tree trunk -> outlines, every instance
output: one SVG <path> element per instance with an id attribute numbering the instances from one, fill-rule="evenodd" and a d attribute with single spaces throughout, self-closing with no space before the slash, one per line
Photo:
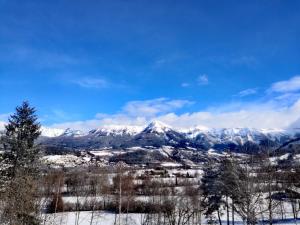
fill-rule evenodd
<path id="1" fill-rule="evenodd" d="M 122 192 L 121 177 L 121 173 L 119 176 L 119 216 L 118 225 L 121 225 L 121 218 L 122 204 Z"/>
<path id="2" fill-rule="evenodd" d="M 222 225 L 221 216 L 220 218 L 220 213 L 219 208 L 217 211 L 219 223 L 219 225 Z"/>
<path id="3" fill-rule="evenodd" d="M 230 225 L 229 218 L 229 206 L 228 201 L 228 197 L 226 194 L 226 204 L 227 218 L 227 225 Z"/>
<path id="4" fill-rule="evenodd" d="M 235 222 L 234 219 L 235 221 L 234 214 L 234 203 L 232 199 L 232 225 L 236 224 L 235 223 Z"/>

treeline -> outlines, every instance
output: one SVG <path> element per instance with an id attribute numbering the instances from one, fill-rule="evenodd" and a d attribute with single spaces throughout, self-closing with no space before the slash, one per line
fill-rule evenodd
<path id="1" fill-rule="evenodd" d="M 240 217 L 245 224 L 256 224 L 259 222 L 265 222 L 269 224 L 273 224 L 275 220 L 288 218 L 289 214 L 288 209 L 291 208 L 293 219 L 298 219 L 298 214 L 300 210 L 300 179 L 300 170 L 298 166 L 288 167 L 284 170 L 278 167 L 276 163 L 272 163 L 268 154 L 250 155 L 241 161 L 237 161 L 234 157 L 227 157 L 217 163 L 208 163 L 205 168 L 200 187 L 202 191 L 203 201 L 206 216 L 212 220 L 217 221 L 222 225 L 220 213 L 225 211 L 227 224 L 234 223 L 236 214 Z"/>
<path id="2" fill-rule="evenodd" d="M 281 219 L 298 219 L 300 208 L 300 172 L 299 167 L 288 168 L 284 170 L 271 162 L 267 155 L 258 155 L 246 157 L 241 161 L 229 155 L 218 161 L 208 161 L 204 167 L 203 174 L 199 176 L 183 175 L 170 178 L 163 170 L 152 174 L 146 173 L 138 176 L 133 169 L 120 166 L 113 170 L 97 169 L 84 173 L 77 171 L 68 172 L 58 171 L 53 171 L 44 177 L 44 195 L 51 199 L 47 207 L 48 213 L 72 211 L 90 211 L 94 212 L 105 210 L 115 213 L 116 217 L 124 213 L 126 218 L 129 213 L 140 213 L 144 214 L 143 224 L 162 224 L 167 225 L 176 224 L 180 225 L 189 224 L 201 224 L 204 219 L 212 224 L 234 224 L 241 220 L 246 224 L 252 224 L 263 223 L 272 224 Z"/>
<path id="3" fill-rule="evenodd" d="M 84 173 L 80 173 L 76 171 L 69 172 L 57 171 L 53 171 L 44 177 L 44 195 L 50 199 L 47 205 L 47 213 L 73 211 L 79 214 L 83 211 L 92 211 L 92 213 L 97 213 L 97 211 L 104 210 L 114 213 L 117 219 L 122 213 L 126 221 L 130 213 L 139 213 L 142 217 L 142 224 L 175 224 L 184 224 L 198 221 L 202 214 L 201 207 L 198 200 L 200 196 L 199 182 L 194 180 L 195 177 L 188 175 L 170 178 L 166 172 L 156 173 L 160 175 L 143 174 L 142 176 L 136 176 L 136 171 L 126 167 L 119 162 L 113 170 L 97 169 Z"/>

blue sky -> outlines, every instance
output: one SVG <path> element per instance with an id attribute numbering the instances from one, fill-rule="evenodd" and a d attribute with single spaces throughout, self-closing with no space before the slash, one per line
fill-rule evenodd
<path id="1" fill-rule="evenodd" d="M 300 74 L 300 13 L 300 2 L 295 0 L 219 1 L 188 1 L 164 0 L 160 1 L 130 0 L 89 1 L 79 0 L 34 0 L 21 1 L 9 0 L 0 0 L 0 121 L 4 121 L 14 108 L 24 100 L 29 100 L 37 109 L 42 123 L 47 126 L 88 129 L 106 124 L 127 124 L 140 125 L 154 119 L 159 119 L 174 126 L 184 127 L 199 125 L 214 127 L 224 126 L 229 127 L 251 126 L 256 127 L 285 128 L 298 124 L 300 83 L 298 79 Z"/>

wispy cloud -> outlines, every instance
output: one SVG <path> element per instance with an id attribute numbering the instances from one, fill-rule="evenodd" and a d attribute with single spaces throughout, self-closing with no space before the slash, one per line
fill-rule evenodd
<path id="1" fill-rule="evenodd" d="M 69 126 L 78 129 L 82 129 L 93 128 L 110 124 L 127 125 L 146 125 L 149 121 L 157 119 L 170 125 L 176 128 L 188 128 L 199 125 L 211 128 L 231 128 L 238 127 L 261 128 L 286 129 L 300 127 L 300 92 L 299 76 L 296 76 L 286 81 L 282 81 L 272 84 L 267 90 L 273 93 L 262 98 L 251 102 L 239 101 L 229 103 L 193 112 L 183 113 L 179 114 L 177 110 L 194 103 L 188 100 L 160 98 L 142 101 L 131 101 L 124 105 L 120 112 L 112 115 L 103 114 L 99 114 L 93 119 L 84 121 L 80 121 L 64 124 L 56 124 L 55 127 L 64 127 Z M 241 90 L 238 94 L 240 97 L 256 94 L 257 88 Z"/>
<path id="2" fill-rule="evenodd" d="M 143 116 L 147 117 L 156 116 L 159 114 L 167 113 L 176 110 L 185 106 L 193 104 L 193 102 L 186 100 L 182 100 L 176 99 L 178 100 L 172 100 L 165 98 L 159 98 L 150 100 L 142 101 L 131 101 L 126 104 L 123 109 L 124 112 L 129 115 L 134 116 Z"/>
<path id="3" fill-rule="evenodd" d="M 197 81 L 198 85 L 207 85 L 209 83 L 208 76 L 205 74 L 201 74 L 203 75 L 198 76 Z"/>
<path id="4" fill-rule="evenodd" d="M 62 128 L 67 128 L 69 127 L 75 129 L 87 130 L 99 127 L 99 126 L 114 125 L 144 125 L 153 119 L 168 113 L 174 112 L 179 109 L 193 104 L 194 103 L 188 100 L 178 99 L 159 98 L 155 99 L 141 101 L 131 101 L 125 104 L 121 111 L 115 114 L 106 114 L 98 113 L 93 119 L 82 121 L 78 121 L 62 123 L 57 123 L 52 125 L 53 127 Z"/>
<path id="5" fill-rule="evenodd" d="M 143 117 L 140 118 L 138 117 L 135 118 L 124 115 L 118 114 L 114 115 L 108 115 L 102 118 L 96 118 L 88 120 L 83 120 L 75 121 L 60 123 L 53 124 L 51 127 L 64 129 L 69 128 L 77 130 L 88 131 L 92 129 L 94 129 L 105 126 L 118 125 L 122 126 L 122 125 L 126 126 L 130 125 L 139 126 L 144 126 L 147 124 L 148 120 L 147 120 Z"/>
<path id="6" fill-rule="evenodd" d="M 159 67 L 171 61 L 169 58 L 160 58 L 158 59 L 154 62 L 154 66 L 157 67 Z"/>
<path id="7" fill-rule="evenodd" d="M 181 82 L 181 87 L 184 87 L 185 88 L 190 86 L 190 83 L 184 82 L 182 84 Z"/>
<path id="8" fill-rule="evenodd" d="M 41 115 L 39 118 L 39 119 L 41 123 L 45 123 L 45 122 L 49 124 L 57 123 L 61 121 L 73 121 L 80 117 L 80 115 L 76 113 L 71 113 L 61 109 L 62 108 L 51 108 L 53 109 L 48 109 L 46 114 Z"/>
<path id="9" fill-rule="evenodd" d="M 257 88 L 249 88 L 251 89 L 246 89 L 241 91 L 236 95 L 239 97 L 243 97 L 256 94 L 257 92 Z"/>
<path id="10" fill-rule="evenodd" d="M 178 115 L 174 113 L 170 113 L 162 116 L 158 118 L 160 120 L 175 127 L 182 128 L 186 128 L 195 126 L 200 125 L 212 128 L 233 128 L 238 127 L 261 128 L 278 128 L 283 129 L 297 126 L 293 123 L 299 118 L 300 112 L 300 101 L 296 101 L 292 106 L 278 109 L 276 105 L 268 104 L 264 104 L 252 106 L 244 107 L 240 109 L 235 111 L 225 112 L 201 111 L 192 113 L 187 113 Z"/>
<path id="11" fill-rule="evenodd" d="M 207 60 L 207 61 L 214 64 L 223 66 L 228 68 L 229 67 L 246 67 L 251 68 L 255 67 L 260 64 L 259 60 L 255 57 L 251 55 L 215 55 L 213 56 L 209 56 L 204 59 Z"/>
<path id="12" fill-rule="evenodd" d="M 300 75 L 298 75 L 293 77 L 288 80 L 281 81 L 273 83 L 269 89 L 268 88 L 268 92 L 277 92 L 281 93 L 294 92 L 300 91 Z"/>
<path id="13" fill-rule="evenodd" d="M 58 119 L 61 120 L 65 120 L 71 117 L 70 116 L 67 112 L 66 112 L 60 109 L 56 109 L 52 110 L 52 111 L 54 118 L 58 120 Z"/>
<path id="14" fill-rule="evenodd" d="M 71 81 L 74 83 L 84 88 L 95 88 L 97 89 L 106 88 L 110 86 L 110 84 L 106 79 L 102 78 L 84 77 Z"/>
<path id="15" fill-rule="evenodd" d="M 197 79 L 191 82 L 185 81 L 181 83 L 181 87 L 185 88 L 190 87 L 197 85 L 203 86 L 201 85 L 207 85 L 209 82 L 208 76 L 206 74 L 202 74 L 200 75 L 196 78 Z"/>
<path id="16" fill-rule="evenodd" d="M 66 123 L 54 124 L 53 127 L 62 128 L 70 127 L 74 129 L 88 130 L 107 125 L 145 125 L 152 120 L 159 120 L 168 124 L 176 128 L 184 129 L 201 125 L 210 128 L 234 128 L 238 127 L 261 128 L 266 128 L 281 129 L 292 128 L 300 126 L 299 118 L 300 112 L 300 99 L 289 106 L 281 107 L 274 102 L 269 102 L 258 104 L 241 104 L 239 108 L 235 107 L 232 111 L 223 111 L 222 106 L 220 108 L 204 110 L 195 112 L 178 114 L 169 110 L 188 104 L 183 102 L 174 102 L 169 104 L 172 105 L 166 108 L 164 107 L 158 106 L 153 110 L 148 107 L 150 103 L 141 103 L 131 102 L 126 105 L 121 113 L 109 115 L 103 114 L 98 114 L 95 118 L 90 120 L 70 122 Z M 133 107 L 138 107 L 137 112 L 133 112 Z"/>
<path id="17" fill-rule="evenodd" d="M 249 67 L 253 66 L 257 64 L 258 64 L 258 62 L 256 58 L 252 56 L 242 55 L 244 56 L 235 57 L 230 59 L 230 63 L 233 65 L 241 65 Z"/>
<path id="18" fill-rule="evenodd" d="M 153 65 L 155 68 L 159 68 L 163 66 L 170 65 L 176 63 L 176 62 L 186 58 L 187 56 L 185 54 L 177 52 L 173 52 L 173 53 L 166 55 L 160 56 L 160 57 L 155 59 Z"/>
<path id="19" fill-rule="evenodd" d="M 6 63 L 6 62 L 10 63 L 12 62 L 17 63 L 36 68 L 63 68 L 67 66 L 73 65 L 77 65 L 82 63 L 86 63 L 88 61 L 81 56 L 77 56 L 73 54 L 69 54 L 55 49 L 49 50 L 50 49 L 39 48 L 27 47 L 15 45 L 8 45 L 6 46 L 0 46 L 1 53 L 0 56 L 0 61 Z"/>

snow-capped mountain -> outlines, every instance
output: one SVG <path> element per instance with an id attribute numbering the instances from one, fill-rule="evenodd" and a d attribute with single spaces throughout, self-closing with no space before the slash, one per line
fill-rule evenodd
<path id="1" fill-rule="evenodd" d="M 41 135 L 42 137 L 46 137 L 51 138 L 61 136 L 65 131 L 65 129 L 53 128 L 46 127 L 42 126 L 40 130 L 41 131 Z M 4 128 L 5 124 L 4 122 L 2 128 L 1 125 L 1 120 L 0 123 L 0 135 L 4 133 Z"/>
<path id="2" fill-rule="evenodd" d="M 41 135 L 45 137 L 57 137 L 63 134 L 65 131 L 64 129 L 52 128 L 45 127 L 41 127 Z"/>
<path id="3" fill-rule="evenodd" d="M 45 141 L 43 141 L 44 144 L 53 146 L 86 149 L 113 148 L 143 147 L 148 146 L 160 147 L 163 146 L 171 146 L 175 148 L 186 148 L 205 149 L 207 150 L 211 148 L 222 150 L 226 149 L 235 150 L 246 144 L 258 145 L 271 144 L 274 146 L 278 146 L 293 138 L 294 135 L 284 130 L 252 129 L 250 128 L 234 128 L 212 129 L 200 126 L 186 130 L 180 130 L 174 129 L 168 125 L 158 121 L 153 121 L 147 127 L 131 126 L 105 126 L 85 133 L 81 131 L 68 129 L 64 131 L 58 130 L 44 132 L 49 138 Z"/>
<path id="4" fill-rule="evenodd" d="M 249 142 L 259 143 L 263 140 L 268 139 L 272 141 L 276 141 L 280 142 L 283 141 L 292 135 L 283 130 L 266 129 L 234 128 L 211 129 L 201 129 L 197 128 L 186 133 L 188 136 L 193 139 L 205 138 L 209 141 L 214 143 L 218 142 L 219 143 L 226 143 L 231 142 L 237 144 L 243 145 L 244 143 Z"/>
<path id="5" fill-rule="evenodd" d="M 138 126 L 128 126 L 114 125 L 110 125 L 108 126 L 104 126 L 101 128 L 92 130 L 88 133 L 91 135 L 100 136 L 107 136 L 111 135 L 115 136 L 126 135 L 134 135 L 142 131 L 143 128 Z"/>
<path id="6" fill-rule="evenodd" d="M 130 147 L 135 146 L 153 146 L 157 147 L 162 146 L 179 146 L 181 143 L 181 141 L 185 140 L 185 134 L 182 133 L 161 122 L 157 121 L 153 121 L 147 126 L 139 133 L 133 136 L 126 144 L 130 146 Z"/>
<path id="7" fill-rule="evenodd" d="M 145 133 L 151 133 L 162 134 L 167 132 L 173 129 L 169 126 L 159 121 L 154 121 L 150 123 L 143 131 Z"/>
<path id="8" fill-rule="evenodd" d="M 71 137 L 78 137 L 85 136 L 86 134 L 85 132 L 78 130 L 73 130 L 69 128 L 65 130 L 60 136 Z"/>

